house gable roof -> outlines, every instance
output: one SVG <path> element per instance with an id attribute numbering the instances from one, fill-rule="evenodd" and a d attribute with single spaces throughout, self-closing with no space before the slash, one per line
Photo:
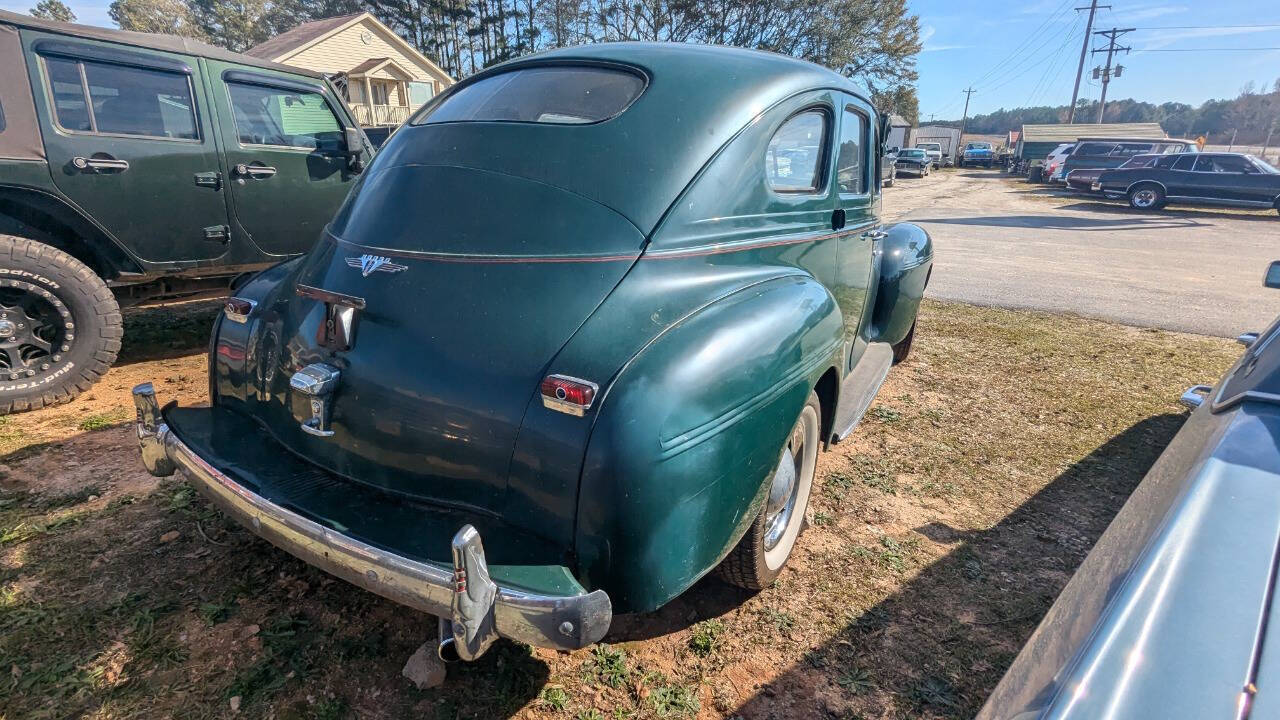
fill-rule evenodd
<path id="1" fill-rule="evenodd" d="M 354 20 L 369 13 L 357 13 L 353 14 L 317 20 L 301 24 L 279 35 L 273 37 L 245 51 L 245 54 L 257 57 L 274 60 L 309 45 L 332 32 L 345 26 Z"/>
<path id="2" fill-rule="evenodd" d="M 367 20 L 372 28 L 407 55 L 429 69 L 440 77 L 453 81 L 451 76 L 370 13 L 366 11 L 359 13 L 313 21 L 300 25 L 250 49 L 246 53 L 257 57 L 268 58 L 276 62 L 286 62 L 291 57 L 353 25 Z"/>

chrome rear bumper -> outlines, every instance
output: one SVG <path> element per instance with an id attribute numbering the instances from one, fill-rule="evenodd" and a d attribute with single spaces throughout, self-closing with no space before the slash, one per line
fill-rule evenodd
<path id="1" fill-rule="evenodd" d="M 537 646 L 571 651 L 590 645 L 602 639 L 612 620 L 611 602 L 603 590 L 572 596 L 548 596 L 500 586 L 490 580 L 480 534 L 469 524 L 459 529 L 452 542 L 453 570 L 394 554 L 329 528 L 263 498 L 208 463 L 174 434 L 162 418 L 152 385 L 146 382 L 132 389 L 137 411 L 137 436 L 144 465 L 151 474 L 164 477 L 179 471 L 221 510 L 265 540 L 324 571 L 398 603 L 452 621 L 454 645 L 460 658 L 470 660 L 480 656 L 498 636 Z"/>

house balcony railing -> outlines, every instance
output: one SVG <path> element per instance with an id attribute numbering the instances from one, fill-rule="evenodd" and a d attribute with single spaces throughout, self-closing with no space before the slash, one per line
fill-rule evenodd
<path id="1" fill-rule="evenodd" d="M 389 126 L 398 126 L 407 120 L 411 109 L 406 106 L 376 105 L 361 103 L 349 103 L 358 124 L 364 127 Z"/>

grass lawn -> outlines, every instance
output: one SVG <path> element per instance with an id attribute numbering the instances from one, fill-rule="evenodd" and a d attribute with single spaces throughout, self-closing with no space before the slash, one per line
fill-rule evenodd
<path id="1" fill-rule="evenodd" d="M 534 718 L 968 718 L 974 714 L 1079 562 L 1184 420 L 1175 400 L 1189 384 L 1215 381 L 1240 352 L 1229 341 L 1124 327 L 1086 319 L 928 302 L 922 312 L 913 357 L 895 370 L 855 436 L 821 457 L 810 526 L 778 584 L 754 596 L 707 578 L 657 614 L 617 618 L 607 644 L 565 655 L 501 642 L 477 663 L 453 665 L 444 688 L 419 692 L 399 675 L 406 658 L 435 634 L 435 621 L 325 576 L 230 524 L 178 479 L 154 480 L 141 470 L 130 428 L 127 386 L 154 377 L 163 394 L 196 403 L 204 391 L 200 338 L 183 349 L 134 347 L 98 389 L 71 405 L 0 421 L 0 719 L 86 718 L 487 718 L 511 716 Z"/>

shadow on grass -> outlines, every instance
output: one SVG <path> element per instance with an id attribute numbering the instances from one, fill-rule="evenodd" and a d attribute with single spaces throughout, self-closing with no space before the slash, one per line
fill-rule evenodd
<path id="1" fill-rule="evenodd" d="M 1146 418 L 1110 440 L 1064 472 L 989 530 L 962 532 L 936 522 L 915 530 L 933 540 L 960 545 L 921 571 L 902 590 L 859 615 L 832 638 L 740 706 L 737 713 L 747 720 L 799 717 L 828 717 L 832 693 L 848 702 L 867 702 L 877 690 L 896 713 L 882 707 L 884 716 L 972 718 L 1076 568 L 1185 420 L 1185 415 L 1169 414 Z"/>
<path id="2" fill-rule="evenodd" d="M 0 589 L 19 588 L 8 595 L 0 592 L 0 657 L 6 658 L 0 682 L 0 704 L 11 717 L 41 719 L 105 715 L 128 717 L 225 717 L 234 697 L 242 717 L 313 718 L 366 717 L 506 717 L 534 700 L 549 680 L 549 668 L 526 648 L 503 640 L 477 662 L 452 665 L 444 687 L 420 692 L 399 674 L 404 663 L 421 643 L 434 643 L 436 620 L 332 578 L 278 550 L 222 517 L 186 484 L 173 479 L 143 497 L 118 496 L 107 505 L 85 503 L 92 487 L 71 498 L 50 498 L 0 489 L 0 550 L 11 550 L 21 563 L 0 566 Z"/>
<path id="3" fill-rule="evenodd" d="M 178 357 L 204 351 L 208 346 L 213 323 L 224 304 L 221 300 L 199 300 L 124 309 L 124 336 L 116 365 L 120 365 Z"/>

